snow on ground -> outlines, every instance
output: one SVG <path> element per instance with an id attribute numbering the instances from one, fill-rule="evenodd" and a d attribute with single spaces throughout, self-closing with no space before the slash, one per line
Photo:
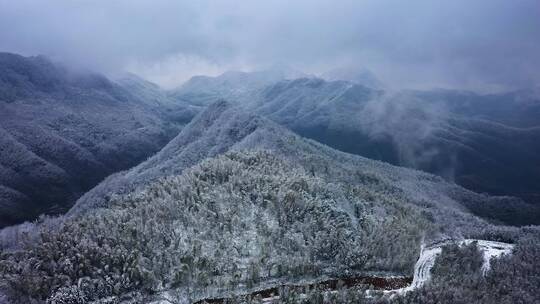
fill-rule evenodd
<path id="1" fill-rule="evenodd" d="M 437 256 L 442 252 L 442 248 L 439 246 L 432 248 L 422 248 L 420 256 L 415 266 L 414 272 L 413 281 L 410 286 L 400 289 L 401 292 L 407 292 L 423 286 L 425 282 L 429 280 L 431 276 L 431 269 L 435 262 Z"/>
<path id="2" fill-rule="evenodd" d="M 448 242 L 444 242 L 426 248 L 422 247 L 420 257 L 415 265 L 413 281 L 411 285 L 405 288 L 388 291 L 388 293 L 406 293 L 410 291 L 423 286 L 431 277 L 431 271 L 437 257 L 442 251 L 442 247 L 449 244 Z M 490 268 L 490 262 L 492 258 L 497 258 L 505 254 L 511 254 L 514 247 L 514 244 L 483 240 L 471 239 L 466 239 L 457 243 L 461 246 L 464 245 L 468 245 L 474 242 L 477 242 L 478 249 L 482 251 L 484 260 L 482 267 L 482 273 L 485 275 Z"/>
<path id="3" fill-rule="evenodd" d="M 384 291 L 384 293 L 393 294 L 403 294 L 421 287 L 431 279 L 431 270 L 435 263 L 437 256 L 441 253 L 444 246 L 451 244 L 451 240 L 426 247 L 422 246 L 420 256 L 415 266 L 413 280 L 410 286 L 403 288 L 392 290 Z M 482 273 L 485 275 L 490 268 L 490 262 L 492 258 L 498 258 L 506 254 L 511 254 L 514 247 L 514 244 L 483 240 L 471 239 L 466 239 L 458 242 L 459 246 L 468 245 L 476 241 L 479 250 L 482 250 L 484 261 L 482 267 Z M 157 301 L 151 303 L 153 304 L 164 304 L 175 303 L 170 295 L 165 294 Z M 271 296 L 273 297 L 264 298 L 262 303 L 272 303 L 280 297 L 278 296 Z M 368 298 L 371 290 L 366 290 Z"/>
<path id="4" fill-rule="evenodd" d="M 489 271 L 490 267 L 490 263 L 492 258 L 498 258 L 505 254 L 510 254 L 515 245 L 506 243 L 492 241 L 468 239 L 461 242 L 460 244 L 468 245 L 469 244 L 476 241 L 478 247 L 483 253 L 484 262 L 482 266 L 482 271 L 484 275 Z"/>

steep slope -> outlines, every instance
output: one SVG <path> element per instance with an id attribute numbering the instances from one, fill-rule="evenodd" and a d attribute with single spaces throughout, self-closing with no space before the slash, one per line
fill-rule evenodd
<path id="1" fill-rule="evenodd" d="M 523 126 L 512 122 L 520 117 L 533 124 L 534 113 L 540 102 L 533 100 L 524 101 L 513 98 L 474 95 L 461 99 L 452 95 L 439 97 L 425 93 L 413 93 L 403 92 L 392 95 L 344 82 L 327 82 L 315 79 L 300 79 L 293 81 L 281 82 L 264 90 L 259 96 L 259 101 L 248 105 L 250 109 L 292 129 L 302 135 L 316 140 L 343 151 L 389 162 L 393 164 L 415 168 L 434 173 L 474 190 L 500 195 L 515 195 L 537 203 L 540 191 L 540 127 Z M 510 113 L 506 119 L 500 119 L 500 112 Z"/>
<path id="2" fill-rule="evenodd" d="M 449 90 L 387 92 L 345 81 L 327 81 L 315 78 L 290 79 L 264 86 L 249 86 L 249 80 L 242 83 L 251 89 L 239 89 L 233 96 L 216 91 L 210 99 L 227 98 L 255 113 L 260 114 L 302 135 L 343 151 L 403 166 L 419 169 L 439 175 L 475 191 L 493 194 L 518 196 L 532 203 L 539 203 L 540 183 L 540 102 L 534 90 L 500 94 L 484 95 Z M 204 92 L 205 84 L 192 89 L 192 93 L 198 90 Z M 216 83 L 218 79 L 208 78 L 208 82 Z M 191 96 L 185 95 L 185 100 L 189 100 Z"/>
<path id="3" fill-rule="evenodd" d="M 472 212 L 485 217 L 506 221 L 534 219 L 535 209 L 517 199 L 509 198 L 495 198 L 470 192 L 458 186 L 446 182 L 441 178 L 423 172 L 393 166 L 388 164 L 340 152 L 311 140 L 307 140 L 268 120 L 224 101 L 220 101 L 213 104 L 185 127 L 178 136 L 153 157 L 130 170 L 113 175 L 80 198 L 69 214 L 77 214 L 99 207 L 107 206 L 113 194 L 125 194 L 160 177 L 178 174 L 208 157 L 212 157 L 229 151 L 248 150 L 262 150 L 269 151 L 303 167 L 314 175 L 327 177 L 334 181 L 353 183 L 367 183 L 378 189 L 405 196 L 409 202 L 428 209 L 437 206 L 432 212 L 444 210 L 466 214 Z M 446 221 L 445 216 L 441 215 L 440 222 Z M 449 221 L 448 229 L 454 230 Z"/>
<path id="4" fill-rule="evenodd" d="M 337 151 L 311 140 L 307 140 L 264 118 L 246 112 L 225 102 L 217 102 L 200 114 L 173 140 L 152 158 L 129 170 L 112 176 L 79 200 L 67 217 L 59 218 L 56 227 L 49 221 L 36 241 L 17 251 L 5 251 L 0 260 L 1 287 L 9 297 L 25 300 L 29 297 L 52 301 L 90 302 L 105 298 L 148 302 L 157 295 L 181 302 L 222 295 L 226 291 L 239 291 L 271 283 L 300 281 L 304 279 L 374 274 L 411 275 L 422 241 L 429 242 L 442 238 L 481 235 L 493 226 L 470 212 L 482 213 L 506 205 L 515 217 L 524 203 L 506 198 L 494 198 L 473 193 L 427 173 L 398 167 Z"/>
<path id="5" fill-rule="evenodd" d="M 40 214 L 62 212 L 69 208 L 79 196 L 113 172 L 131 167 L 157 151 L 177 134 L 182 125 L 193 116 L 189 109 L 164 102 L 164 99 L 156 100 L 153 104 L 147 100 L 149 89 L 128 87 L 112 82 L 103 76 L 84 71 L 75 71 L 53 63 L 42 57 L 26 57 L 0 52 L 0 227 L 36 217 Z"/>
<path id="6" fill-rule="evenodd" d="M 75 206 L 70 210 L 70 214 L 98 206 L 106 206 L 111 194 L 118 193 L 124 193 L 134 190 L 137 186 L 148 183 L 157 178 L 180 173 L 185 169 L 196 164 L 205 158 L 214 156 L 227 151 L 240 142 L 259 128 L 265 125 L 260 118 L 246 113 L 231 111 L 225 111 L 231 107 L 228 103 L 222 101 L 212 105 L 192 121 L 170 142 L 158 153 L 146 161 L 125 172 L 120 172 L 109 177 L 103 182 L 80 198 Z"/>
<path id="7" fill-rule="evenodd" d="M 207 292 L 220 292 L 221 288 L 237 289 L 246 284 L 253 286 L 272 280 L 291 280 L 348 273 L 409 273 L 413 267 L 422 235 L 431 231 L 430 223 L 417 210 L 394 201 L 390 196 L 369 200 L 370 196 L 366 187 L 352 187 L 342 183 L 328 183 L 323 179 L 311 176 L 309 172 L 270 152 L 244 152 L 238 151 L 207 160 L 180 175 L 157 179 L 135 192 L 113 198 L 108 206 L 65 219 L 59 228 L 42 232 L 43 237 L 28 248 L 0 255 L 0 285 L 10 297 L 25 301 L 27 297 L 79 303 L 132 292 L 146 296 L 164 291 L 187 292 L 187 298 L 199 298 Z M 145 303 L 149 301 L 140 299 L 134 302 Z M 30 278 L 35 278 L 29 287 Z"/>

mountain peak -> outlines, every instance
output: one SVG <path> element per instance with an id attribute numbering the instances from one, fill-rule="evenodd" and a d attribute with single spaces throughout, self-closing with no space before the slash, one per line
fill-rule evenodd
<path id="1" fill-rule="evenodd" d="M 248 137 L 261 128 L 275 128 L 285 132 L 286 130 L 270 121 L 253 114 L 246 113 L 225 100 L 221 99 L 213 103 L 200 113 L 188 124 L 182 130 L 178 135 L 167 144 L 164 148 L 151 158 L 128 171 L 116 174 L 108 178 L 98 186 L 81 197 L 70 213 L 74 214 L 98 207 L 106 206 L 112 193 L 124 193 L 163 176 L 179 174 L 185 169 L 194 165 L 206 158 L 215 156 L 231 149 L 236 145 L 248 145 L 244 141 L 249 141 Z"/>
<path id="2" fill-rule="evenodd" d="M 380 89 L 384 88 L 384 85 L 377 77 L 372 71 L 366 68 L 350 66 L 346 67 L 336 68 L 326 72 L 321 75 L 321 78 L 331 81 L 339 80 L 348 81 L 368 87 L 374 89 Z"/>
<path id="3" fill-rule="evenodd" d="M 159 150 L 177 134 L 182 125 L 193 117 L 190 109 L 168 102 L 166 107 L 162 106 L 168 99 L 158 91 L 145 88 L 126 87 L 110 80 L 101 74 L 88 71 L 71 69 L 52 62 L 44 56 L 28 57 L 7 53 L 0 53 L 0 226 L 31 220 L 44 213 L 54 214 L 68 210 L 82 194 L 96 185 L 105 177 L 112 173 L 132 167 Z"/>
<path id="4" fill-rule="evenodd" d="M 67 95 L 79 95 L 81 90 L 91 90 L 108 94 L 119 100 L 124 100 L 127 93 L 116 86 L 104 75 L 86 70 L 68 68 L 59 63 L 54 63 L 44 56 L 25 57 L 20 55 L 8 53 L 0 53 L 0 100 L 11 102 L 18 100 L 32 98 L 41 98 L 51 94 L 61 97 Z"/>

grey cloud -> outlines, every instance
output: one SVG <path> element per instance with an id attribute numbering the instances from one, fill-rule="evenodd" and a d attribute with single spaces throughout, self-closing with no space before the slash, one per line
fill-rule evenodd
<path id="1" fill-rule="evenodd" d="M 154 1 L 132 0 L 106 1 L 32 0 L 0 0 L 0 50 L 28 54 L 43 54 L 62 60 L 110 72 L 131 68 L 166 85 L 181 81 L 192 74 L 222 71 L 228 69 L 253 69 L 280 64 L 316 73 L 341 65 L 360 65 L 371 69 L 385 82 L 395 87 L 422 87 L 439 86 L 469 88 L 507 88 L 536 85 L 540 82 L 540 2 L 533 0 L 510 1 L 506 0 L 446 1 L 351 0 L 247 1 L 220 0 L 176 1 L 158 0 Z"/>

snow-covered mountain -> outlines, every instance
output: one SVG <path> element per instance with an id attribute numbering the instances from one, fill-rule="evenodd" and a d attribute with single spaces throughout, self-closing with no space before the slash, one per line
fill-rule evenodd
<path id="1" fill-rule="evenodd" d="M 359 67 L 353 66 L 348 66 L 332 69 L 322 74 L 321 73 L 321 78 L 330 81 L 347 81 L 364 86 L 375 89 L 383 89 L 385 86 L 377 77 L 373 72 L 366 68 Z"/>
<path id="2" fill-rule="evenodd" d="M 305 136 L 329 145 L 340 150 L 400 165 L 419 169 L 440 175 L 476 191 L 519 196 L 537 203 L 540 190 L 540 156 L 535 151 L 540 151 L 540 121 L 534 118 L 540 104 L 539 100 L 523 101 L 514 96 L 484 96 L 472 94 L 462 94 L 469 98 L 460 98 L 459 94 L 452 92 L 443 95 L 403 92 L 390 94 L 345 82 L 329 82 L 313 79 L 302 79 L 293 81 L 285 81 L 266 88 L 258 102 L 251 106 L 257 112 Z M 526 126 L 518 125 L 519 117 L 528 122 Z M 511 113 L 505 116 L 501 113 Z"/>
<path id="3" fill-rule="evenodd" d="M 11 303 L 193 303 L 204 299 L 231 298 L 267 287 L 305 285 L 331 278 L 399 278 L 406 283 L 426 244 L 440 248 L 440 254 L 417 268 L 433 282 L 397 296 L 413 303 L 427 291 L 440 298 L 449 283 L 459 290 L 481 286 L 486 291 L 505 289 L 496 280 L 516 281 L 512 294 L 536 295 L 528 289 L 530 269 L 537 264 L 538 230 L 533 227 L 520 228 L 505 226 L 539 222 L 540 209 L 518 198 L 475 193 L 447 180 L 451 176 L 464 185 L 463 176 L 494 192 L 523 194 L 517 190 L 535 190 L 538 146 L 537 105 L 533 92 L 525 91 L 504 95 L 479 95 L 456 91 L 406 92 L 391 93 L 347 81 L 327 81 L 312 77 L 289 79 L 280 73 L 227 73 L 215 78 L 196 78 L 175 92 L 168 92 L 132 74 L 113 81 L 96 74 L 64 68 L 42 58 L 0 54 L 0 197 L 3 225 L 49 212 L 62 211 L 76 202 L 68 214 L 0 230 L 0 301 Z M 491 263 L 490 270 L 482 272 L 482 257 L 475 244 L 447 249 L 464 238 L 513 243 L 507 255 Z M 446 178 L 368 158 L 359 155 L 435 172 Z M 365 289 L 348 289 L 352 298 L 365 297 Z M 292 293 L 280 289 L 280 301 L 289 302 Z M 323 290 L 301 296 L 323 296 Z M 503 113 L 512 109 L 504 100 L 515 106 L 511 116 Z"/>
<path id="4" fill-rule="evenodd" d="M 213 157 L 230 151 L 249 150 L 262 150 L 269 151 L 301 166 L 315 175 L 326 175 L 333 180 L 350 183 L 374 182 L 395 189 L 390 192 L 407 194 L 407 200 L 421 205 L 429 201 L 429 205 L 435 204 L 442 208 L 449 208 L 474 213 L 480 216 L 502 221 L 532 220 L 528 212 L 535 212 L 535 208 L 516 199 L 508 197 L 496 198 L 471 192 L 428 173 L 394 166 L 378 161 L 338 151 L 314 141 L 303 138 L 266 118 L 249 112 L 242 108 L 223 101 L 218 101 L 197 116 L 168 144 L 154 156 L 130 170 L 113 175 L 80 198 L 69 214 L 77 214 L 99 207 L 107 206 L 114 195 L 128 193 L 160 177 L 175 175 L 209 157 Z M 441 216 L 440 221 L 445 221 L 445 216 Z"/>
<path id="5" fill-rule="evenodd" d="M 37 298 L 58 301 L 88 302 L 103 300 L 131 299 L 136 302 L 147 302 L 164 298 L 181 303 L 274 284 L 357 274 L 411 275 L 422 243 L 440 239 L 476 236 L 499 231 L 488 221 L 532 215 L 535 209 L 516 199 L 476 194 L 428 173 L 399 167 L 338 151 L 314 141 L 303 138 L 266 118 L 251 113 L 221 100 L 211 105 L 190 122 L 175 138 L 153 157 L 131 169 L 111 176 L 80 199 L 67 216 L 49 220 L 39 228 L 43 232 L 28 247 L 2 256 L 0 267 L 8 295 L 18 292 L 19 299 Z M 28 288 L 29 278 L 34 278 L 32 288 Z"/>
<path id="6" fill-rule="evenodd" d="M 286 79 L 295 79 L 305 75 L 299 72 L 288 69 L 277 69 L 271 69 L 252 72 L 229 71 L 215 77 L 203 76 L 195 76 L 176 89 L 169 92 L 169 96 L 174 99 L 194 105 L 206 106 L 220 99 L 224 99 L 240 103 L 249 102 L 251 98 L 267 86 Z"/>
<path id="7" fill-rule="evenodd" d="M 101 75 L 85 71 L 76 71 L 51 62 L 43 57 L 27 57 L 1 52 L 0 57 L 0 226 L 36 218 L 39 214 L 62 212 L 69 208 L 81 194 L 94 186 L 109 174 L 133 166 L 157 151 L 176 135 L 183 125 L 194 115 L 190 108 L 176 105 L 159 93 L 159 89 L 145 83 L 137 87 L 134 79 L 125 79 L 117 83 Z"/>
<path id="8" fill-rule="evenodd" d="M 300 78 L 291 80 L 282 80 L 271 84 L 250 86 L 248 81 L 243 82 L 249 89 L 243 88 L 230 95 L 236 86 L 232 84 L 225 89 L 217 89 L 205 102 L 213 101 L 224 98 L 240 105 L 252 112 L 262 115 L 304 136 L 321 142 L 339 150 L 403 166 L 419 169 L 439 175 L 475 191 L 501 195 L 517 196 L 538 204 L 540 191 L 540 155 L 534 151 L 540 151 L 540 99 L 532 92 L 524 91 L 502 94 L 483 95 L 467 92 L 443 90 L 390 92 L 376 89 L 346 81 L 327 81 L 316 78 Z M 206 78 L 206 83 L 184 95 L 182 100 L 188 103 L 196 91 L 206 92 L 205 87 L 210 83 L 212 88 L 223 79 L 223 75 L 217 78 Z M 244 78 L 251 78 L 249 74 L 244 74 Z"/>

